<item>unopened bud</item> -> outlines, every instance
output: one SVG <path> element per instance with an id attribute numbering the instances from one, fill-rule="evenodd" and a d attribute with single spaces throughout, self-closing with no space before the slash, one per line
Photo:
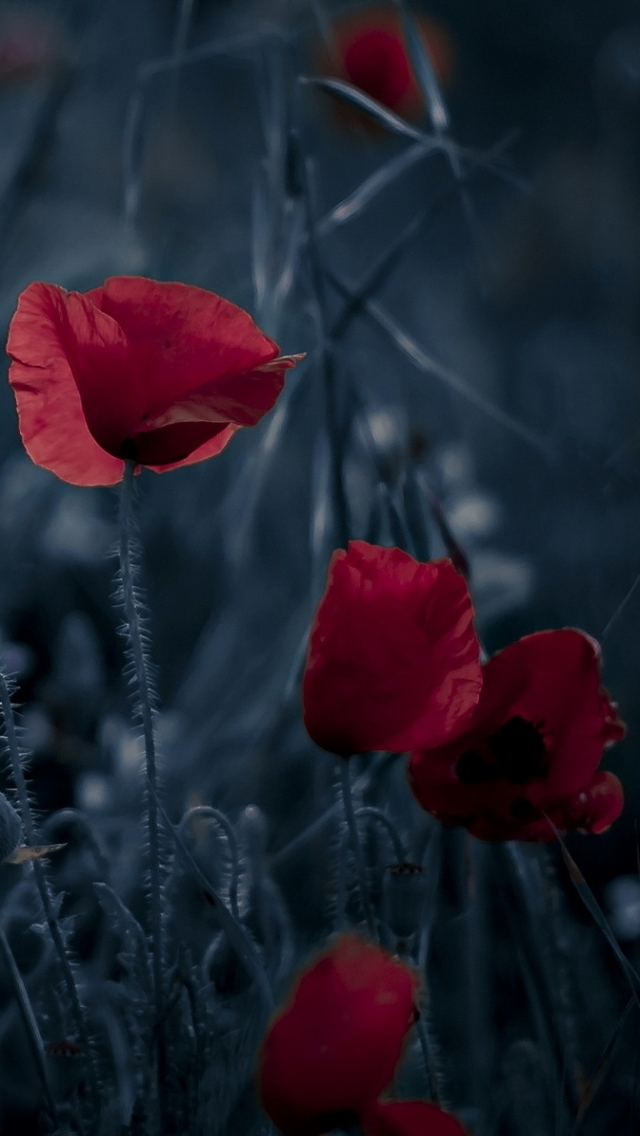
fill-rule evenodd
<path id="1" fill-rule="evenodd" d="M 406 939 L 413 935 L 420 925 L 425 898 L 426 884 L 422 867 L 409 862 L 391 864 L 386 870 L 383 879 L 382 895 L 384 920 L 397 938 Z"/>
<path id="2" fill-rule="evenodd" d="M 249 805 L 243 811 L 239 819 L 238 826 L 239 833 L 249 856 L 252 861 L 261 861 L 265 851 L 267 840 L 267 823 L 263 812 L 257 805 Z"/>

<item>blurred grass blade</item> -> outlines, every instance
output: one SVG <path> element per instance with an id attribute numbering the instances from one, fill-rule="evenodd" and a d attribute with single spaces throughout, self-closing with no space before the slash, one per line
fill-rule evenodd
<path id="1" fill-rule="evenodd" d="M 428 137 L 424 132 L 412 126 L 393 112 L 351 84 L 343 80 L 300 76 L 300 82 L 320 88 L 344 101 L 349 102 L 364 111 L 391 133 L 414 140 L 423 140 Z"/>
<path id="2" fill-rule="evenodd" d="M 632 996 L 628 1002 L 616 1026 L 607 1043 L 599 1061 L 582 1094 L 575 1122 L 571 1132 L 570 1136 L 576 1136 L 581 1126 L 584 1117 L 600 1087 L 609 1068 L 619 1039 L 630 1012 L 637 1004 L 636 998 Z"/>
<path id="3" fill-rule="evenodd" d="M 442 147 L 438 139 L 428 137 L 422 139 L 379 167 L 349 194 L 328 212 L 317 225 L 317 232 L 321 235 L 325 235 L 337 227 L 354 218 L 381 192 L 394 183 L 400 176 L 419 162 L 425 157 L 441 151 Z"/>
<path id="4" fill-rule="evenodd" d="M 412 335 L 405 331 L 392 314 L 378 301 L 370 299 L 364 301 L 364 309 L 373 321 L 386 332 L 399 349 L 420 370 L 438 379 L 486 414 L 491 419 L 525 441 L 550 461 L 552 455 L 549 447 L 544 439 L 513 418 L 499 407 L 494 404 L 453 371 L 428 355 Z M 327 276 L 339 292 L 346 297 L 352 297 L 355 291 L 350 288 L 334 273 L 327 271 Z"/>
<path id="5" fill-rule="evenodd" d="M 458 571 L 468 580 L 470 576 L 470 566 L 466 554 L 453 534 L 443 509 L 437 496 L 432 489 L 422 472 L 416 470 L 415 477 L 415 484 L 417 488 L 423 495 L 423 499 L 427 502 L 442 541 L 447 551 L 447 554 Z"/>
<path id="6" fill-rule="evenodd" d="M 625 956 L 616 940 L 604 914 L 581 871 L 569 852 L 564 841 L 551 821 L 547 818 L 548 822 L 554 830 L 572 883 L 590 914 L 611 948 L 626 976 L 633 993 L 634 999 L 640 1008 L 640 977 L 630 962 Z"/>
<path id="7" fill-rule="evenodd" d="M 332 464 L 331 449 L 326 430 L 321 429 L 317 437 L 314 449 L 312 464 L 310 526 L 309 533 L 310 547 L 314 563 L 324 575 L 327 549 L 334 525 L 333 524 L 331 495 L 332 477 Z"/>
<path id="8" fill-rule="evenodd" d="M 450 124 L 448 113 L 428 49 L 404 0 L 398 0 L 405 43 L 414 74 L 423 96 L 427 113 L 437 134 L 447 133 Z"/>

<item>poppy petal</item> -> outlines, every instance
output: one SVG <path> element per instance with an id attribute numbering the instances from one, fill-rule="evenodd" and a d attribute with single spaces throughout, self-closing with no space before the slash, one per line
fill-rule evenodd
<path id="1" fill-rule="evenodd" d="M 79 485 L 111 485 L 122 479 L 124 463 L 100 447 L 88 427 L 80 393 L 71 368 L 67 349 L 69 340 L 66 292 L 54 285 L 37 282 L 29 286 L 21 295 L 9 329 L 7 352 L 12 360 L 8 377 L 16 397 L 21 435 L 27 452 L 35 463 L 48 469 L 67 482 Z"/>
<path id="2" fill-rule="evenodd" d="M 193 286 L 175 282 L 161 282 L 134 276 L 116 276 L 106 280 L 102 287 L 87 293 L 87 297 L 121 327 L 131 345 L 154 345 L 153 373 L 146 376 L 146 412 L 153 416 L 206 384 L 231 376 L 247 374 L 278 356 L 278 345 L 261 331 L 247 312 L 215 293 Z"/>
<path id="3" fill-rule="evenodd" d="M 33 460 L 75 484 L 113 484 L 122 478 L 125 455 L 162 471 L 218 454 L 240 426 L 254 425 L 273 406 L 283 386 L 284 372 L 303 356 L 278 356 L 278 346 L 258 329 L 248 313 L 213 293 L 183 284 L 167 284 L 139 277 L 114 277 L 84 295 L 41 283 L 32 284 L 21 296 L 11 325 L 7 349 L 13 360 L 10 377 L 16 396 L 21 432 Z"/>
<path id="4" fill-rule="evenodd" d="M 461 728 L 479 700 L 481 677 L 478 643 L 473 628 L 473 611 L 466 584 L 449 560 L 422 564 L 397 548 L 384 548 L 353 540 L 347 550 L 334 553 L 329 567 L 328 582 L 312 628 L 303 685 L 305 726 L 313 740 L 325 749 L 343 755 L 375 749 L 398 751 L 434 744 Z"/>
<path id="5" fill-rule="evenodd" d="M 393 1078 L 405 1038 L 413 1023 L 417 981 L 414 971 L 391 957 L 381 949 L 352 934 L 342 935 L 330 948 L 315 959 L 298 978 L 288 1004 L 278 1012 L 267 1031 L 262 1048 L 259 1068 L 260 1096 L 266 1112 L 285 1136 L 316 1136 L 342 1124 L 351 1123 Z"/>
<path id="6" fill-rule="evenodd" d="M 486 662 L 481 697 L 469 728 L 452 742 L 411 755 L 408 774 L 412 790 L 421 805 L 445 823 L 463 824 L 476 837 L 487 840 L 554 840 L 554 831 L 544 818 L 546 813 L 560 831 L 581 827 L 593 832 L 602 831 L 620 814 L 623 801 L 622 788 L 613 774 L 595 774 L 605 747 L 625 734 L 614 703 L 601 685 L 599 644 L 583 633 L 570 628 L 527 635 Z M 503 750 L 502 765 L 496 759 L 500 746 Z"/>
<path id="7" fill-rule="evenodd" d="M 386 1102 L 378 1101 L 368 1108 L 361 1121 L 365 1136 L 465 1136 L 465 1130 L 455 1117 L 445 1112 L 437 1106 L 429 1102 L 416 1100 Z"/>
<path id="8" fill-rule="evenodd" d="M 607 830 L 620 815 L 624 805 L 624 791 L 618 778 L 610 772 L 601 771 L 595 774 L 590 783 L 573 798 L 567 802 L 566 812 L 572 823 L 565 827 L 577 827 L 582 831 L 599 834 Z"/>
<path id="9" fill-rule="evenodd" d="M 304 355 L 291 356 L 281 356 L 246 374 L 227 375 L 207 383 L 195 390 L 186 398 L 172 402 L 168 409 L 153 416 L 146 416 L 143 430 L 136 431 L 136 436 L 168 426 L 180 423 L 195 423 L 234 424 L 240 426 L 251 426 L 256 424 L 273 406 L 283 387 L 285 371 L 294 366 Z"/>

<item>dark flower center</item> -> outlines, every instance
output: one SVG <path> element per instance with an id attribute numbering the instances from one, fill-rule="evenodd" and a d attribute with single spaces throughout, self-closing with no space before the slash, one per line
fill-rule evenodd
<path id="1" fill-rule="evenodd" d="M 516 785 L 523 785 L 546 774 L 549 763 L 544 739 L 538 728 L 521 716 L 513 716 L 495 733 L 477 747 L 462 754 L 457 764 L 456 771 L 460 780 L 467 784 L 478 784 L 501 777 Z"/>

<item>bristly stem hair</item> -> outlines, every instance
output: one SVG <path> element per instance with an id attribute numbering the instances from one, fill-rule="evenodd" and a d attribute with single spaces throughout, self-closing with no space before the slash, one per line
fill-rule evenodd
<path id="1" fill-rule="evenodd" d="M 127 641 L 136 698 L 136 706 L 142 729 L 145 755 L 147 784 L 146 803 L 148 834 L 150 897 L 150 922 L 152 953 L 152 973 L 156 1030 L 158 1097 L 161 1113 L 165 1115 L 167 1067 L 163 1008 L 164 1004 L 163 985 L 163 942 L 160 845 L 159 834 L 156 751 L 155 741 L 150 664 L 145 651 L 143 609 L 139 579 L 139 568 L 136 551 L 136 529 L 134 513 L 134 477 L 136 465 L 135 459 L 126 459 L 120 499 L 120 537 L 119 556 L 124 616 L 123 634 Z"/>
<path id="2" fill-rule="evenodd" d="M 101 1108 L 101 1096 L 92 1047 L 81 1002 L 63 934 L 56 912 L 42 861 L 35 859 L 32 864 L 34 876 L 40 897 L 45 918 L 61 968 L 75 1026 L 80 1043 L 86 1055 L 89 1089 L 97 1119 Z M 14 709 L 11 700 L 13 687 L 0 667 L 0 708 L 4 724 L 4 739 L 18 796 L 19 809 L 27 845 L 32 846 L 39 844 L 21 757 Z"/>

